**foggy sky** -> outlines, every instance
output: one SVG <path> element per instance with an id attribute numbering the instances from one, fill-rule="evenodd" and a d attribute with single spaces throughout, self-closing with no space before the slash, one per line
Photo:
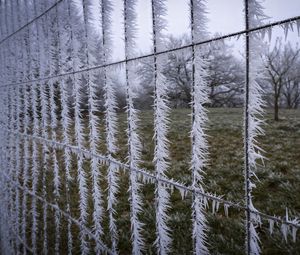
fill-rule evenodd
<path id="1" fill-rule="evenodd" d="M 208 22 L 208 30 L 212 36 L 216 33 L 226 34 L 242 30 L 244 29 L 244 19 L 243 6 L 244 0 L 207 0 Z M 179 36 L 185 33 L 190 35 L 189 20 L 189 0 L 167 0 L 168 11 L 167 16 L 167 24 L 166 33 L 176 36 Z M 139 51 L 144 54 L 152 52 L 152 31 L 151 8 L 151 0 L 138 0 L 137 9 L 138 14 L 137 21 L 138 25 L 137 44 Z M 263 4 L 265 8 L 265 14 L 271 18 L 265 23 L 276 21 L 287 18 L 300 15 L 300 0 L 265 0 Z M 114 0 L 115 9 L 113 15 L 113 22 L 112 26 L 113 32 L 114 49 L 115 49 L 113 56 L 114 60 L 119 60 L 124 59 L 124 51 L 123 14 L 123 0 Z M 235 54 L 242 54 L 244 42 L 242 36 L 237 42 L 236 37 L 228 42 L 234 45 Z M 295 43 L 300 41 L 297 32 L 289 33 L 287 40 Z M 277 28 L 273 30 L 273 42 L 277 36 L 283 36 L 283 30 Z"/>

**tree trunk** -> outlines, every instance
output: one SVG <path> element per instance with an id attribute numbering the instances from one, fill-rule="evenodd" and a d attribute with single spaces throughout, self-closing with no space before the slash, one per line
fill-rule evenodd
<path id="1" fill-rule="evenodd" d="M 279 120 L 279 110 L 278 101 L 279 97 L 275 96 L 274 105 L 274 120 L 277 121 Z"/>

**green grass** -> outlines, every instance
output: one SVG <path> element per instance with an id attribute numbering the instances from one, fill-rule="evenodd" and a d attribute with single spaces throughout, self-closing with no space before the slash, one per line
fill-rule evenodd
<path id="1" fill-rule="evenodd" d="M 272 120 L 272 111 L 266 111 L 265 135 L 258 138 L 266 158 L 259 166 L 256 172 L 259 179 L 253 193 L 254 206 L 264 213 L 284 216 L 286 207 L 290 209 L 291 215 L 300 216 L 300 110 L 281 110 L 281 119 L 278 123 Z M 233 201 L 243 203 L 244 192 L 243 165 L 243 114 L 242 109 L 214 109 L 209 109 L 209 121 L 207 129 L 209 148 L 209 160 L 204 181 L 206 190 Z M 212 254 L 244 254 L 244 213 L 229 207 L 229 217 L 225 216 L 223 206 L 221 205 L 218 213 L 212 215 L 210 207 L 207 211 L 209 248 Z M 169 134 L 170 166 L 167 176 L 187 184 L 191 184 L 191 173 L 189 167 L 191 147 L 190 133 L 191 123 L 191 118 L 187 109 L 172 110 Z M 169 209 L 171 233 L 173 240 L 172 254 L 192 254 L 191 196 L 189 194 L 183 201 L 179 192 L 174 191 L 171 196 L 171 208 Z M 116 215 L 119 232 L 119 246 L 120 254 L 131 254 L 130 233 L 130 211 L 128 189 L 128 172 L 122 170 L 119 175 L 120 179 L 120 191 L 118 195 L 118 203 L 116 207 Z M 291 237 L 285 242 L 277 226 L 272 236 L 268 232 L 268 222 L 263 219 L 263 226 L 258 230 L 262 243 L 262 254 L 300 254 L 300 241 L 298 233 L 296 244 L 292 242 Z M 154 184 L 144 184 L 142 190 L 144 206 L 141 221 L 145 224 L 143 233 L 146 243 L 146 254 L 155 254 L 155 248 L 153 244 L 155 236 Z M 139 132 L 142 139 L 142 158 L 141 167 L 153 172 L 154 168 L 152 161 L 154 152 L 153 129 L 153 111 L 143 111 L 140 116 L 141 120 Z M 118 142 L 120 150 L 115 156 L 123 162 L 126 158 L 127 153 L 126 140 L 126 114 L 119 114 L 119 129 Z M 72 161 L 74 171 L 72 172 L 73 180 L 71 184 L 71 213 L 74 218 L 79 217 L 76 157 Z M 49 210 L 48 220 L 49 230 L 50 253 L 53 253 L 54 227 L 54 213 Z M 53 201 L 53 173 L 48 169 L 47 176 L 48 201 Z M 105 178 L 107 167 L 103 166 L 101 172 L 103 177 L 100 181 L 104 197 L 107 197 L 107 182 Z M 108 214 L 104 213 L 104 241 L 110 246 L 108 226 Z M 66 252 L 66 221 L 62 219 L 62 253 Z M 73 233 L 75 245 L 74 254 L 79 253 L 78 227 L 73 226 Z M 93 204 L 91 198 L 91 183 L 89 183 L 89 226 L 92 227 L 92 218 Z M 58 151 L 60 164 L 62 184 L 65 178 L 63 159 L 63 151 Z M 42 215 L 41 213 L 39 227 L 40 249 L 42 242 Z M 65 208 L 66 204 L 65 195 L 59 200 L 60 208 Z M 87 174 L 90 180 L 89 160 L 85 160 L 85 166 Z M 100 151 L 105 151 L 103 135 L 99 144 Z M 61 186 L 61 194 L 65 194 L 65 186 Z M 28 227 L 28 238 L 31 233 Z M 108 204 L 104 200 L 104 208 Z M 41 172 L 45 169 L 41 166 Z M 41 211 L 41 203 L 39 209 Z"/>

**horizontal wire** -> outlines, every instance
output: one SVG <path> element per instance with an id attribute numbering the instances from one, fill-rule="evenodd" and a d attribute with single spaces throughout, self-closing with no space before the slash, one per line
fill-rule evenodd
<path id="1" fill-rule="evenodd" d="M 194 188 L 187 186 L 172 179 L 164 178 L 158 178 L 153 174 L 144 169 L 132 168 L 128 165 L 117 160 L 112 157 L 107 156 L 94 153 L 88 150 L 83 149 L 76 146 L 67 144 L 60 142 L 51 140 L 41 137 L 18 132 L 9 130 L 5 127 L 1 126 L 0 127 L 8 132 L 13 134 L 17 136 L 21 136 L 27 138 L 29 141 L 36 140 L 40 141 L 41 144 L 47 144 L 49 147 L 59 149 L 68 148 L 73 154 L 81 154 L 88 158 L 96 158 L 101 161 L 107 162 L 108 163 L 112 163 L 117 165 L 124 169 L 134 171 L 147 177 L 154 181 L 158 180 L 168 185 L 173 186 L 179 189 L 183 189 L 189 192 L 194 192 Z M 196 190 L 196 193 L 202 196 L 215 201 L 228 205 L 228 206 L 242 209 L 244 207 L 237 203 L 225 200 L 221 198 L 208 193 L 203 192 L 199 190 Z"/>
<path id="2" fill-rule="evenodd" d="M 15 86 L 24 84 L 40 82 L 58 78 L 86 72 L 99 69 L 113 66 L 123 64 L 134 61 L 140 60 L 151 57 L 165 54 L 194 47 L 194 46 L 198 46 L 229 38 L 242 35 L 248 33 L 256 32 L 263 29 L 266 29 L 292 22 L 300 20 L 300 16 L 296 16 L 291 18 L 271 23 L 261 26 L 229 34 L 198 42 L 162 51 L 159 51 L 155 53 L 146 54 L 141 56 L 125 59 L 118 61 L 101 65 L 98 65 L 78 70 L 41 78 L 32 80 L 15 83 L 11 83 L 2 85 L 0 87 Z"/>
<path id="3" fill-rule="evenodd" d="M 57 2 L 43 12 L 39 15 L 34 18 L 30 21 L 24 25 L 0 41 L 0 45 L 4 43 L 6 41 L 12 37 L 16 34 L 20 32 L 28 26 L 35 22 L 38 19 L 45 15 L 50 11 L 56 7 L 59 3 L 63 1 L 64 0 L 58 0 Z"/>
<path id="4" fill-rule="evenodd" d="M 39 140 L 41 144 L 47 143 L 49 147 L 58 149 L 67 148 L 73 153 L 76 154 L 82 153 L 81 154 L 88 158 L 96 158 L 103 161 L 113 163 L 121 167 L 126 170 L 130 171 L 134 171 L 140 174 L 144 177 L 149 178 L 154 181 L 158 180 L 168 186 L 176 188 L 179 190 L 184 190 L 191 193 L 195 192 L 196 194 L 200 196 L 208 199 L 240 210 L 249 211 L 253 214 L 255 214 L 267 219 L 275 221 L 279 223 L 289 225 L 296 228 L 300 228 L 300 224 L 282 219 L 277 216 L 272 216 L 264 213 L 257 210 L 255 211 L 243 206 L 236 202 L 229 201 L 224 199 L 219 196 L 204 192 L 198 189 L 194 189 L 192 186 L 187 186 L 172 179 L 164 178 L 156 178 L 156 176 L 143 169 L 131 168 L 126 164 L 119 161 L 111 157 L 106 156 L 93 153 L 87 150 L 83 149 L 56 141 L 50 140 L 44 138 L 18 132 L 10 130 L 0 124 L 0 128 L 5 129 L 8 133 L 12 133 L 18 136 L 26 137 L 29 141 L 35 140 Z"/>
<path id="5" fill-rule="evenodd" d="M 26 249 L 28 251 L 32 254 L 34 254 L 34 253 L 31 247 L 28 246 L 25 242 L 20 236 L 21 235 L 17 235 L 18 240 L 20 241 L 21 245 L 23 245 Z"/>
<path id="6" fill-rule="evenodd" d="M 19 234 L 16 233 L 15 230 L 11 229 L 11 230 L 13 233 L 17 238 L 21 244 L 22 245 L 26 248 L 26 250 L 32 253 L 32 254 L 34 253 L 31 247 L 29 247 Z M 7 179 L 6 176 L 5 178 Z"/>
<path id="7" fill-rule="evenodd" d="M 116 65 L 123 64 L 127 62 L 141 60 L 150 57 L 169 53 L 190 48 L 194 46 L 198 46 L 229 38 L 270 28 L 299 20 L 300 16 L 295 16 L 297 17 L 290 18 L 254 28 L 233 33 L 217 37 L 207 40 L 179 47 L 158 52 L 156 54 L 152 53 L 137 57 L 114 62 L 102 65 L 95 66 L 75 71 L 70 72 L 23 82 L 1 85 L 0 87 L 19 85 L 40 82 L 75 74 L 86 72 Z M 25 137 L 30 140 L 39 140 L 56 148 L 69 148 L 74 154 L 81 153 L 86 156 L 95 157 L 106 162 L 111 162 L 120 166 L 127 170 L 132 170 L 154 180 L 157 180 L 156 176 L 143 169 L 131 169 L 128 165 L 106 156 L 93 153 L 87 150 L 81 149 L 76 146 L 74 146 L 50 140 L 44 138 L 12 131 L 7 129 L 8 132 L 16 134 L 16 135 Z M 247 211 L 248 210 L 252 213 L 267 219 L 275 221 L 279 223 L 289 225 L 296 228 L 300 228 L 300 224 L 284 220 L 279 217 L 268 215 L 259 211 L 253 211 L 237 203 L 225 200 L 216 196 L 196 190 L 197 195 L 198 194 L 211 200 L 239 209 Z M 57 206 L 46 201 L 46 200 L 30 191 L 18 184 L 5 175 L 9 180 L 9 181 L 30 195 L 36 198 L 59 212 L 81 228 L 83 228 L 86 233 L 97 242 L 111 255 L 111 252 L 103 243 L 98 240 L 89 228 L 81 225 L 79 221 L 75 219 Z M 0 45 L 13 36 L 37 20 L 57 6 L 57 5 L 64 0 L 59 0 L 44 12 L 2 40 L 0 41 Z M 191 192 L 195 192 L 193 188 L 177 182 L 171 179 L 159 178 L 160 181 L 168 185 Z M 19 235 L 17 237 L 27 250 L 32 251 L 32 249 L 26 245 Z"/>
<path id="8" fill-rule="evenodd" d="M 88 236 L 100 245 L 108 254 L 112 254 L 111 250 L 97 238 L 89 228 L 84 225 L 80 224 L 78 220 L 74 218 L 63 210 L 59 208 L 56 204 L 53 204 L 49 202 L 45 199 L 34 193 L 10 178 L 8 175 L 3 172 L 0 173 L 11 183 L 11 184 L 17 188 L 21 189 L 22 191 L 27 193 L 29 195 L 39 200 L 48 206 L 57 211 L 68 219 L 70 220 L 80 228 L 84 230 Z"/>

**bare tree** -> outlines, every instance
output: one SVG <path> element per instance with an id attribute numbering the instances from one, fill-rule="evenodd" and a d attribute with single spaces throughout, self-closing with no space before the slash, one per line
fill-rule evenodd
<path id="1" fill-rule="evenodd" d="M 297 89 L 298 85 L 294 83 L 296 79 L 295 74 L 297 74 L 295 67 L 299 61 L 300 50 L 298 46 L 294 47 L 289 43 L 283 46 L 281 40 L 282 39 L 277 39 L 276 43 L 273 49 L 268 51 L 266 54 L 267 79 L 272 88 L 273 96 L 274 116 L 274 120 L 277 121 L 279 120 L 279 109 L 280 99 L 282 94 L 290 100 L 294 92 L 294 89 Z"/>
<path id="2" fill-rule="evenodd" d="M 210 88 L 210 95 L 211 105 L 215 107 L 225 106 L 229 106 L 233 107 L 242 104 L 243 98 L 244 76 L 244 72 L 243 63 L 237 58 L 233 55 L 232 50 L 232 46 L 228 45 L 223 41 L 219 41 L 210 45 L 207 50 L 206 57 L 208 60 L 208 71 L 209 75 L 208 80 L 208 84 Z"/>
<path id="3" fill-rule="evenodd" d="M 181 50 L 181 51 L 169 53 L 168 56 L 168 60 L 163 71 L 163 73 L 171 87 L 169 94 L 170 101 L 173 103 L 173 107 L 177 108 L 182 106 L 187 107 L 191 101 L 191 79 L 192 67 L 191 62 L 192 58 L 192 54 L 190 50 Z M 181 36 L 183 37 L 176 38 L 172 36 L 168 36 L 166 44 L 168 49 L 177 48 L 189 44 L 189 38 L 185 35 Z"/>
<path id="4" fill-rule="evenodd" d="M 300 75 L 298 74 L 300 66 L 300 63 L 296 63 L 298 64 L 294 66 L 297 68 L 294 68 L 293 74 L 288 77 L 287 78 L 284 83 L 283 94 L 285 106 L 289 109 L 296 109 L 299 107 L 300 103 Z"/>
<path id="5" fill-rule="evenodd" d="M 244 72 L 243 66 L 240 60 L 233 55 L 231 47 L 223 41 L 203 47 L 202 53 L 207 61 L 208 74 L 207 81 L 210 88 L 210 105 L 214 107 L 230 106 L 233 107 L 242 104 L 243 99 L 242 94 L 243 94 Z M 173 108 L 184 107 L 188 107 L 191 100 L 191 81 L 192 67 L 191 63 L 192 57 L 192 53 L 190 49 L 173 51 L 166 56 L 166 61 L 162 71 L 170 87 L 168 95 Z M 143 88 L 138 92 L 142 98 L 141 102 L 147 101 L 153 89 L 152 83 L 153 75 L 153 60 L 150 58 L 142 61 L 138 70 Z M 171 49 L 178 48 L 182 46 L 190 44 L 190 40 L 188 36 L 184 35 L 180 37 L 167 36 L 166 41 L 166 48 Z"/>

